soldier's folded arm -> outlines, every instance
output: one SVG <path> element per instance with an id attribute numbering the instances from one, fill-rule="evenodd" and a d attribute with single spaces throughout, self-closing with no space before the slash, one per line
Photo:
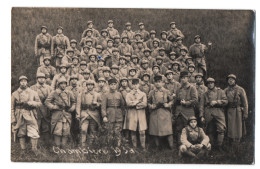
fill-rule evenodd
<path id="1" fill-rule="evenodd" d="M 191 100 L 185 100 L 185 105 L 188 106 L 189 106 L 196 103 L 198 99 L 198 94 L 196 88 L 193 86 L 191 86 L 191 91 L 190 89 L 191 95 Z"/>
<path id="2" fill-rule="evenodd" d="M 192 146 L 192 144 L 188 141 L 187 136 L 186 128 L 183 128 L 182 131 L 180 139 L 181 143 L 187 147 L 188 147 L 188 148 Z"/>
<path id="3" fill-rule="evenodd" d="M 32 95 L 31 93 L 30 98 L 28 102 L 27 103 L 28 105 L 36 108 L 41 106 L 42 104 L 37 92 L 36 92 L 32 90 L 31 89 Z"/>
<path id="4" fill-rule="evenodd" d="M 16 123 L 15 110 L 15 99 L 16 101 L 14 94 L 12 94 L 11 99 L 11 123 Z"/>
<path id="5" fill-rule="evenodd" d="M 56 104 L 54 104 L 54 97 L 55 91 L 52 91 L 45 101 L 45 104 L 49 109 L 54 110 L 58 110 L 59 108 L 60 107 Z"/>
<path id="6" fill-rule="evenodd" d="M 209 139 L 209 138 L 205 133 L 202 128 L 199 128 L 202 140 L 201 144 L 205 146 L 207 146 L 210 140 Z"/>
<path id="7" fill-rule="evenodd" d="M 70 99 L 70 101 L 71 105 L 68 111 L 71 112 L 73 112 L 76 108 L 76 100 L 74 95 L 70 90 L 69 93 L 70 97 L 69 95 Z"/>
<path id="8" fill-rule="evenodd" d="M 148 107 L 147 106 L 147 98 L 145 93 L 144 92 L 142 98 L 141 102 L 137 104 L 138 108 L 141 109 Z"/>
<path id="9" fill-rule="evenodd" d="M 221 100 L 217 101 L 217 105 L 218 104 L 221 106 L 226 106 L 228 103 L 227 97 L 224 91 L 220 89 L 219 93 L 220 91 Z"/>

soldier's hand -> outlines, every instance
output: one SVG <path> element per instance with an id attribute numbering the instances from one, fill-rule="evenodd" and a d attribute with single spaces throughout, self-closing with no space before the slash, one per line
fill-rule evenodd
<path id="1" fill-rule="evenodd" d="M 151 109 L 155 109 L 156 107 L 156 105 L 154 104 L 152 104 L 148 107 Z"/>
<path id="2" fill-rule="evenodd" d="M 107 117 L 104 117 L 103 120 L 104 123 L 107 123 L 108 121 Z"/>
<path id="3" fill-rule="evenodd" d="M 55 105 L 51 108 L 54 110 L 59 110 L 61 108 L 57 105 Z"/>
<path id="4" fill-rule="evenodd" d="M 180 104 L 181 102 L 181 105 L 185 105 L 186 103 L 186 101 L 185 100 L 181 100 Z"/>
<path id="5" fill-rule="evenodd" d="M 216 102 L 219 106 L 220 104 L 221 106 L 222 102 L 221 100 L 217 100 Z"/>
<path id="6" fill-rule="evenodd" d="M 216 105 L 218 103 L 215 101 L 211 101 L 210 104 L 212 106 Z"/>
<path id="7" fill-rule="evenodd" d="M 165 108 L 169 108 L 171 106 L 167 103 L 165 103 L 163 104 Z"/>
<path id="8" fill-rule="evenodd" d="M 203 117 L 201 117 L 201 123 L 205 124 L 203 123 L 205 123 L 205 118 Z"/>
<path id="9" fill-rule="evenodd" d="M 208 43 L 208 46 L 212 46 L 212 42 L 210 40 Z"/>

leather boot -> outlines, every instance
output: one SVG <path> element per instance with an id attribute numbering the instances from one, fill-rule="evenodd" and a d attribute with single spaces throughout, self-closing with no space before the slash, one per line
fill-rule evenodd
<path id="1" fill-rule="evenodd" d="M 132 143 L 134 147 L 137 147 L 137 141 L 136 132 L 132 131 L 131 134 Z"/>
<path id="2" fill-rule="evenodd" d="M 81 134 L 81 144 L 82 148 L 85 148 L 86 146 L 86 134 Z"/>
<path id="3" fill-rule="evenodd" d="M 36 155 L 38 155 L 37 145 L 38 143 L 38 138 L 31 138 L 32 150 L 35 154 Z"/>
<path id="4" fill-rule="evenodd" d="M 173 150 L 174 146 L 173 148 L 173 135 L 169 135 L 167 138 L 170 149 Z"/>
<path id="5" fill-rule="evenodd" d="M 144 150 L 146 146 L 145 145 L 145 132 L 144 134 L 140 134 L 140 140 L 141 146 Z"/>
<path id="6" fill-rule="evenodd" d="M 207 150 L 203 148 L 204 149 L 199 150 L 201 151 L 197 154 L 197 157 L 201 159 L 202 158 L 207 157 Z"/>
<path id="7" fill-rule="evenodd" d="M 22 150 L 25 150 L 26 149 L 25 142 L 25 137 L 21 137 L 20 139 L 19 137 L 20 146 Z"/>

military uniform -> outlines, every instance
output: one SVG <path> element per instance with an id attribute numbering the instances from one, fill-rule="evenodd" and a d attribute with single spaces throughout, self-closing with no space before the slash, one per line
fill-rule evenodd
<path id="1" fill-rule="evenodd" d="M 83 46 L 87 45 L 87 42 L 92 42 L 91 47 L 95 48 L 97 45 L 98 39 L 94 37 L 86 37 L 82 39 L 81 39 L 80 43 L 79 43 L 81 47 L 85 47 Z"/>
<path id="2" fill-rule="evenodd" d="M 120 35 L 119 34 L 118 30 L 112 27 L 107 27 L 108 34 L 111 39 L 113 39 L 116 35 Z M 111 20 L 109 20 L 108 23 L 113 23 L 113 21 Z"/>
<path id="3" fill-rule="evenodd" d="M 150 37 L 150 36 L 149 32 L 144 29 L 141 30 L 141 29 L 138 30 L 134 33 L 140 33 L 142 38 L 144 41 L 145 43 Z M 139 27 L 141 24 L 144 25 L 142 24 L 144 23 L 139 23 Z"/>
<path id="4" fill-rule="evenodd" d="M 67 81 L 68 83 L 69 81 L 70 76 L 68 74 L 64 74 L 60 73 L 58 74 L 56 74 L 53 79 L 51 86 L 52 90 L 54 91 L 57 87 L 58 80 L 63 77 L 65 77 L 65 78 Z"/>
<path id="5" fill-rule="evenodd" d="M 176 38 L 180 37 L 183 38 L 184 38 L 184 36 L 180 30 L 176 28 L 169 30 L 168 33 L 168 37 L 167 35 L 169 41 L 170 40 L 172 42 L 176 40 Z M 175 22 L 173 22 L 169 25 L 174 24 L 175 24 Z"/>
<path id="6" fill-rule="evenodd" d="M 121 43 L 119 47 L 118 47 L 120 54 L 121 55 L 125 55 L 126 53 L 130 53 L 132 55 L 133 54 L 133 50 L 132 46 L 127 43 Z"/>
<path id="7" fill-rule="evenodd" d="M 93 31 L 92 32 L 92 36 L 96 38 L 99 38 L 100 36 L 100 35 L 99 31 L 93 28 L 87 28 L 87 29 L 83 31 L 81 38 L 82 38 L 86 37 L 88 29 L 89 30 Z M 92 23 L 92 21 L 89 21 L 88 24 Z"/>
<path id="8" fill-rule="evenodd" d="M 168 54 L 171 52 L 172 46 L 172 42 L 171 42 L 167 39 L 161 39 L 159 45 L 159 46 L 164 48 L 167 55 Z M 162 31 L 161 35 L 164 34 L 168 35 L 167 34 L 167 32 L 166 31 Z"/>
<path id="9" fill-rule="evenodd" d="M 46 84 L 51 85 L 53 77 L 56 75 L 56 70 L 53 66 L 49 65 L 48 66 L 44 65 L 43 65 L 39 67 L 38 66 L 37 72 L 36 74 L 40 73 L 44 73 L 46 78 Z M 44 60 L 47 59 L 51 60 L 51 58 L 49 57 L 45 57 Z"/>
<path id="10" fill-rule="evenodd" d="M 121 37 L 126 36 L 129 38 L 130 43 L 134 40 L 134 36 L 135 34 L 132 30 L 128 31 L 129 30 L 124 30 L 121 35 Z"/>
<path id="11" fill-rule="evenodd" d="M 104 50 L 107 48 L 107 42 L 109 39 L 107 36 L 103 37 L 105 36 L 101 36 L 98 38 L 97 45 L 101 45 Z M 101 34 L 104 32 L 106 32 L 108 36 L 108 31 L 106 29 L 102 29 L 104 30 L 101 30 Z"/>
<path id="12" fill-rule="evenodd" d="M 153 42 L 155 38 L 152 38 L 152 37 L 146 41 L 146 45 L 151 51 L 153 48 Z M 150 30 L 150 36 L 152 34 L 156 34 L 156 31 L 152 30 L 151 32 Z"/>

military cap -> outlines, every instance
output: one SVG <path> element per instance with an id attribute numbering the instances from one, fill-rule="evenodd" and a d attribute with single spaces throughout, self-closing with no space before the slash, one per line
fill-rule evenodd
<path id="1" fill-rule="evenodd" d="M 123 55 L 125 56 L 130 56 L 131 57 L 132 56 L 131 53 L 128 52 Z"/>
<path id="2" fill-rule="evenodd" d="M 92 42 L 92 39 L 90 38 L 88 38 L 84 41 L 88 42 Z"/>
<path id="3" fill-rule="evenodd" d="M 108 23 L 113 23 L 113 20 L 108 20 Z"/>
<path id="4" fill-rule="evenodd" d="M 148 76 L 150 79 L 150 74 L 146 73 L 145 72 L 142 76 L 142 80 L 144 76 Z"/>
<path id="5" fill-rule="evenodd" d="M 59 26 L 58 27 L 57 29 L 62 29 L 63 31 L 63 27 Z"/>
<path id="6" fill-rule="evenodd" d="M 172 64 L 173 65 L 178 64 L 176 65 L 180 66 L 180 63 L 177 61 L 173 61 Z"/>
<path id="7" fill-rule="evenodd" d="M 144 24 L 145 23 L 141 22 L 138 24 L 139 26 L 144 25 Z"/>
<path id="8" fill-rule="evenodd" d="M 86 69 L 85 70 L 80 73 L 82 74 L 90 74 L 91 73 L 89 69 L 88 68 Z"/>
<path id="9" fill-rule="evenodd" d="M 98 82 L 102 81 L 106 82 L 105 78 L 101 77 L 98 79 Z"/>
<path id="10" fill-rule="evenodd" d="M 176 24 L 174 21 L 170 23 L 170 27 L 172 24 Z"/>
<path id="11" fill-rule="evenodd" d="M 160 75 L 156 75 L 154 78 L 154 82 L 157 82 L 162 81 L 162 76 Z"/>
<path id="12" fill-rule="evenodd" d="M 160 40 L 157 38 L 156 37 L 153 41 L 153 43 L 156 42 L 160 43 Z"/>
<path id="13" fill-rule="evenodd" d="M 41 26 L 41 31 L 44 27 L 47 31 L 48 30 L 47 26 L 43 26 L 45 25 Z"/>
<path id="14" fill-rule="evenodd" d="M 135 67 L 130 67 L 129 69 L 129 73 L 132 69 L 133 70 L 136 72 L 137 71 Z"/>
<path id="15" fill-rule="evenodd" d="M 117 83 L 117 80 L 114 78 L 112 78 L 108 80 L 108 84 L 111 85 L 109 84 Z"/>
<path id="16" fill-rule="evenodd" d="M 127 77 L 123 77 L 121 78 L 120 79 L 120 83 L 124 80 L 128 81 L 128 78 Z"/>
<path id="17" fill-rule="evenodd" d="M 76 59 L 79 60 L 79 57 L 78 56 L 74 56 L 73 55 L 72 60 Z"/>
<path id="18" fill-rule="evenodd" d="M 127 59 L 123 56 L 121 56 L 120 55 L 119 60 L 124 59 L 125 60 Z"/>
<path id="19" fill-rule="evenodd" d="M 160 66 L 156 64 L 152 66 L 152 71 L 156 66 L 160 71 Z"/>
<path id="20" fill-rule="evenodd" d="M 189 73 L 187 72 L 189 71 L 184 71 L 180 72 L 180 78 L 185 77 L 187 77 Z"/>
<path id="21" fill-rule="evenodd" d="M 190 59 L 191 61 L 192 59 L 192 57 L 188 56 L 186 59 L 186 61 Z"/>
<path id="22" fill-rule="evenodd" d="M 173 71 L 169 70 L 167 70 L 165 74 L 165 76 L 166 76 L 171 73 L 173 74 Z"/>
<path id="23" fill-rule="evenodd" d="M 139 40 L 135 43 L 143 43 L 143 40 Z"/>
<path id="24" fill-rule="evenodd" d="M 144 50 L 144 52 L 149 51 L 151 54 L 151 50 L 150 49 L 146 47 Z"/>
<path id="25" fill-rule="evenodd" d="M 227 80 L 230 78 L 234 78 L 232 79 L 236 80 L 236 76 L 233 74 L 231 74 L 227 76 Z"/>
<path id="26" fill-rule="evenodd" d="M 131 60 L 136 59 L 139 61 L 141 59 L 136 55 L 132 55 L 131 58 Z"/>
<path id="27" fill-rule="evenodd" d="M 108 30 L 106 29 L 102 29 L 101 32 L 102 35 L 102 32 L 107 32 L 108 34 Z"/>
<path id="28" fill-rule="evenodd" d="M 156 55 L 156 60 L 163 60 L 163 57 L 159 55 L 157 57 Z"/>
<path id="29" fill-rule="evenodd" d="M 104 48 L 100 45 L 98 45 L 97 44 L 96 49 L 102 49 Z"/>
<path id="30" fill-rule="evenodd" d="M 134 34 L 136 35 L 135 36 L 139 35 L 140 37 L 141 35 L 142 34 L 138 32 Z"/>
<path id="31" fill-rule="evenodd" d="M 149 63 L 147 59 L 143 59 L 141 62 L 141 64 L 148 64 Z"/>
<path id="32" fill-rule="evenodd" d="M 172 51 L 171 53 L 170 51 L 170 55 L 176 55 L 176 53 Z"/>
<path id="33" fill-rule="evenodd" d="M 118 48 L 114 48 L 113 47 L 112 52 L 116 51 L 119 52 L 119 49 Z"/>
<path id="34" fill-rule="evenodd" d="M 195 78 L 199 76 L 202 77 L 203 77 L 203 74 L 201 73 L 196 73 L 195 76 Z"/>
<path id="35" fill-rule="evenodd" d="M 192 63 L 188 65 L 188 67 L 192 67 L 195 68 L 195 65 Z"/>
<path id="36" fill-rule="evenodd" d="M 115 35 L 114 38 L 115 39 L 120 39 L 120 36 L 119 35 Z"/>
<path id="37" fill-rule="evenodd" d="M 215 79 L 214 79 L 210 77 L 205 81 L 208 83 L 212 82 L 215 83 Z"/>
<path id="38" fill-rule="evenodd" d="M 127 26 L 131 26 L 131 24 L 132 23 L 128 22 L 124 25 Z"/>
<path id="39" fill-rule="evenodd" d="M 130 38 L 126 35 L 124 35 L 120 38 L 124 39 L 125 38 L 129 39 Z"/>
<path id="40" fill-rule="evenodd" d="M 73 52 L 74 54 L 74 50 L 72 48 L 68 48 L 66 51 L 66 55 L 68 52 Z"/>
<path id="41" fill-rule="evenodd" d="M 74 39 L 73 39 L 69 42 L 72 43 L 76 43 L 77 45 L 77 41 Z"/>
<path id="42" fill-rule="evenodd" d="M 197 118 L 194 116 L 190 116 L 188 119 L 187 123 L 189 126 L 189 124 L 192 120 L 196 120 L 197 122 Z"/>
<path id="43" fill-rule="evenodd" d="M 156 34 L 156 31 L 155 30 L 151 30 L 150 33 L 151 34 Z"/>
<path id="44" fill-rule="evenodd" d="M 135 85 L 135 84 L 139 84 L 139 79 L 137 78 L 133 78 L 132 80 L 132 84 Z"/>
<path id="45" fill-rule="evenodd" d="M 119 66 L 118 66 L 115 64 L 114 63 L 111 67 L 111 69 L 118 69 L 119 71 Z"/>
<path id="46" fill-rule="evenodd" d="M 46 77 L 44 73 L 37 73 L 36 78 L 46 78 Z"/>
<path id="47" fill-rule="evenodd" d="M 105 62 L 104 58 L 101 58 L 97 60 L 97 62 L 101 61 Z"/>
<path id="48" fill-rule="evenodd" d="M 94 85 L 95 83 L 95 81 L 90 79 L 86 81 L 86 85 L 90 85 L 90 84 Z"/>
<path id="49" fill-rule="evenodd" d="M 160 47 L 159 50 L 160 51 L 165 51 L 165 48 L 164 47 Z"/>
<path id="50" fill-rule="evenodd" d="M 58 79 L 58 83 L 57 81 L 58 85 L 62 83 L 66 83 L 67 85 L 67 81 L 65 77 L 60 77 L 62 78 Z"/>
<path id="51" fill-rule="evenodd" d="M 114 40 L 112 39 L 108 39 L 107 42 L 111 41 L 114 42 Z"/>
<path id="52" fill-rule="evenodd" d="M 25 76 L 20 76 L 19 78 L 19 82 L 20 81 L 24 79 L 28 81 L 28 78 Z"/>
<path id="53" fill-rule="evenodd" d="M 48 59 L 49 60 L 51 60 L 51 57 L 49 56 L 45 56 L 43 60 L 44 61 Z"/>
<path id="54" fill-rule="evenodd" d="M 196 35 L 194 38 L 194 39 L 199 38 L 201 38 L 200 35 Z"/>
<path id="55" fill-rule="evenodd" d="M 181 47 L 180 51 L 183 50 L 185 50 L 187 53 L 188 51 L 187 47 L 183 46 L 184 47 Z"/>
<path id="56" fill-rule="evenodd" d="M 74 74 L 70 76 L 70 80 L 75 79 L 79 80 L 79 77 L 75 74 Z"/>
<path id="57" fill-rule="evenodd" d="M 67 68 L 67 64 L 61 64 L 59 67 L 59 69 L 64 68 L 64 67 Z"/>
<path id="58" fill-rule="evenodd" d="M 166 31 L 162 31 L 161 34 L 161 35 L 164 34 L 168 35 Z"/>
<path id="59" fill-rule="evenodd" d="M 176 41 L 182 40 L 182 37 L 177 37 L 175 41 L 178 42 Z"/>
<path id="60" fill-rule="evenodd" d="M 84 44 L 83 49 L 85 48 L 89 48 L 87 49 L 91 48 L 87 45 L 85 45 Z"/>
<path id="61" fill-rule="evenodd" d="M 82 61 L 81 60 L 80 65 L 87 65 L 87 62 L 86 61 Z"/>
<path id="62" fill-rule="evenodd" d="M 106 66 L 106 67 L 103 68 L 103 72 L 111 72 L 110 68 Z"/>
<path id="63" fill-rule="evenodd" d="M 87 24 L 88 25 L 94 22 L 91 21 L 88 21 Z"/>

